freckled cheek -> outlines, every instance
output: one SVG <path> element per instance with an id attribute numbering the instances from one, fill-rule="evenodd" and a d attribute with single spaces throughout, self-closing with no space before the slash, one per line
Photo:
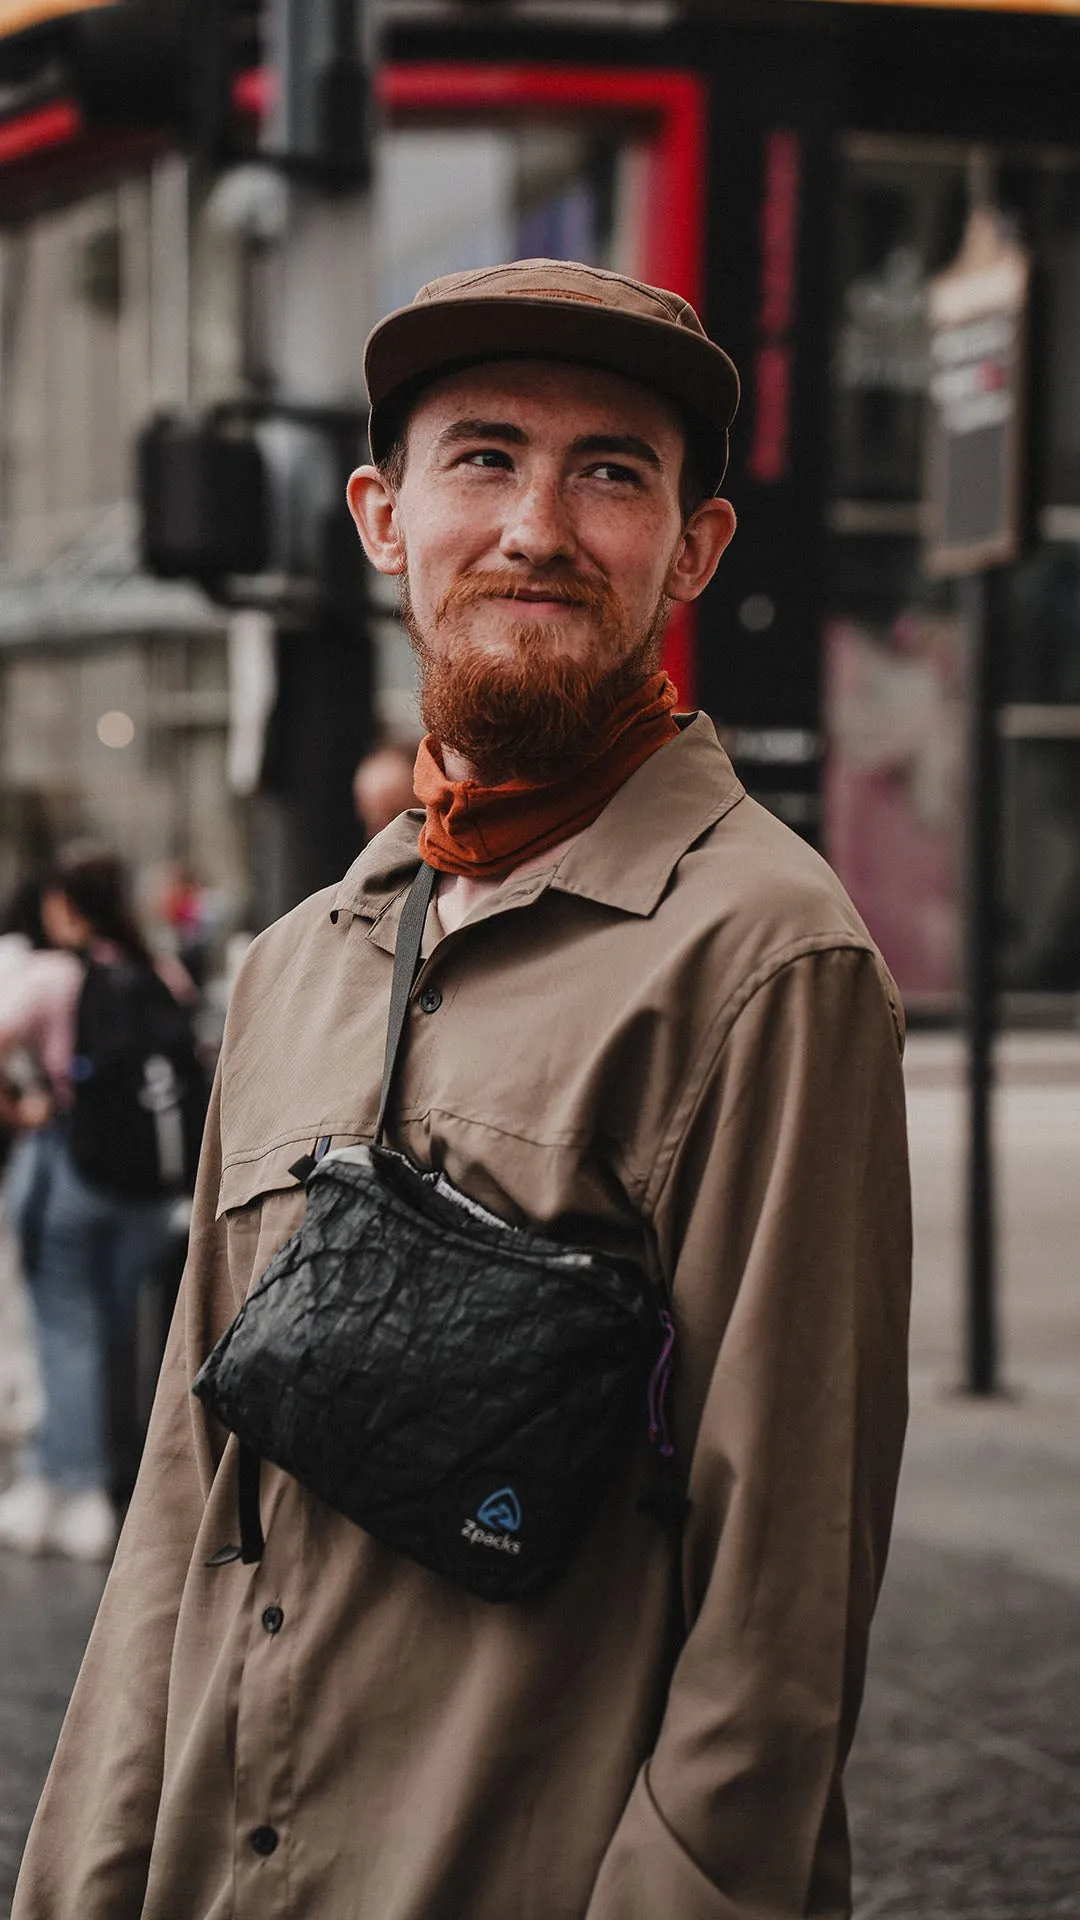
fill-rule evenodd
<path id="1" fill-rule="evenodd" d="M 413 609 L 422 627 L 429 626 L 434 611 L 447 589 L 465 573 L 474 568 L 487 556 L 487 548 L 477 548 L 475 536 L 471 540 L 461 528 L 427 528 L 423 540 L 409 543 L 407 557 Z"/>
<path id="2" fill-rule="evenodd" d="M 610 548 L 602 561 L 605 571 L 626 606 L 652 606 L 661 593 L 668 570 L 666 552 L 655 530 L 643 531 L 635 541 Z"/>
<path id="3" fill-rule="evenodd" d="M 498 545 L 498 529 L 493 526 L 490 513 L 483 512 L 478 502 L 473 512 L 460 507 L 451 514 L 434 517 L 424 542 L 432 567 L 455 575 Z"/>
<path id="4" fill-rule="evenodd" d="M 578 531 L 582 544 L 593 552 L 609 572 L 622 574 L 627 580 L 638 578 L 645 586 L 652 575 L 662 576 L 666 572 L 668 557 L 675 545 L 679 529 L 666 512 L 645 509 L 630 516 L 614 508 L 597 508 L 579 522 Z"/>

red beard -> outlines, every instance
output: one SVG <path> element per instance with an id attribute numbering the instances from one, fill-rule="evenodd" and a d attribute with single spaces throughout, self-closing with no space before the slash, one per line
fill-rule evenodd
<path id="1" fill-rule="evenodd" d="M 417 625 L 405 576 L 402 581 L 402 616 L 420 666 L 420 709 L 425 726 L 435 740 L 467 758 L 479 783 L 491 787 L 512 778 L 541 786 L 588 762 L 615 709 L 656 670 L 669 609 L 666 598 L 660 601 L 646 631 L 636 639 L 629 633 L 623 609 L 606 583 L 570 575 L 542 582 L 545 595 L 577 604 L 596 623 L 597 638 L 586 659 L 568 658 L 553 650 L 550 624 L 525 618 L 511 629 L 512 648 L 494 655 L 471 641 L 466 627 L 447 651 L 433 651 Z M 436 609 L 435 625 L 483 601 L 542 583 L 523 582 L 516 573 L 491 571 L 463 575 L 449 588 Z"/>

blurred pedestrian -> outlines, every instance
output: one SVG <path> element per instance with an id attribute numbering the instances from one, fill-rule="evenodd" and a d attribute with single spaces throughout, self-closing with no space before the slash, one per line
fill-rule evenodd
<path id="1" fill-rule="evenodd" d="M 23 982 L 36 975 L 39 967 L 51 968 L 52 961 L 41 962 L 33 957 L 48 951 L 50 944 L 43 926 L 40 880 L 27 879 L 19 883 L 0 914 L 0 1019 L 7 1002 L 16 1003 Z M 36 1077 L 34 1065 L 29 1056 L 19 1057 L 9 1054 L 4 1063 L 5 1072 L 0 1084 L 0 1168 L 5 1164 L 18 1130 L 9 1102 L 23 1092 Z"/>
<path id="2" fill-rule="evenodd" d="M 178 860 L 169 864 L 163 877 L 158 906 L 161 921 L 168 931 L 178 958 L 191 979 L 200 990 L 205 984 L 208 956 L 207 891 L 190 862 Z"/>
<path id="3" fill-rule="evenodd" d="M 159 979 L 157 967 L 167 970 L 174 992 L 189 996 L 192 986 L 176 961 L 153 961 L 134 916 L 122 863 L 106 852 L 76 849 L 43 886 L 42 923 L 54 950 L 33 953 L 12 989 L 0 999 L 0 1061 L 32 1059 L 40 1077 L 0 1094 L 0 1116 L 21 1135 L 8 1171 L 7 1194 L 31 1298 L 44 1398 L 43 1414 L 13 1485 L 0 1497 L 0 1544 L 29 1555 L 51 1550 L 86 1562 L 106 1559 L 116 1541 L 106 1407 L 109 1343 L 131 1325 L 140 1288 L 166 1247 L 172 1199 L 166 1194 L 133 1194 L 89 1178 L 72 1150 L 80 1080 L 93 1084 L 95 1062 L 86 1050 L 86 1008 L 92 981 L 97 995 L 152 975 L 157 990 L 179 1014 L 176 998 Z M 96 1149 L 110 1152 L 112 1127 L 92 1122 Z M 155 1071 L 159 1085 L 168 1064 L 163 1055 Z"/>
<path id="4" fill-rule="evenodd" d="M 850 1911 L 850 1862 L 841 1775 L 858 1714 L 871 1616 L 885 1560 L 905 1421 L 909 1232 L 899 1002 L 879 954 L 833 873 L 809 847 L 745 794 L 705 714 L 683 714 L 659 660 L 668 611 L 704 593 L 735 527 L 720 489 L 739 382 L 731 363 L 678 295 L 574 262 L 527 261 L 438 280 L 368 340 L 372 462 L 352 475 L 348 498 L 370 561 L 400 581 L 428 730 L 416 771 L 425 819 L 402 815 L 366 848 L 340 885 L 304 903 L 253 943 L 232 1001 L 195 1204 L 191 1251 L 138 1486 L 22 1869 L 12 1920 L 204 1920 L 208 1914 L 392 1915 L 394 1920 L 839 1920 Z"/>
<path id="5" fill-rule="evenodd" d="M 40 1384 L 30 1327 L 29 1308 L 17 1239 L 11 1222 L 5 1187 L 0 1183 L 0 1442 L 7 1445 L 24 1440 L 41 1416 Z M 0 914 L 0 1009 L 9 996 L 18 992 L 18 983 L 33 966 L 32 956 L 48 948 L 41 919 L 40 882 L 29 878 L 20 883 Z M 29 1055 L 21 1061 L 8 1061 L 6 1075 L 0 1082 L 0 1094 L 11 1096 L 25 1090 L 37 1075 Z M 19 1130 L 0 1119 L 0 1171 L 7 1162 Z"/>
<path id="6" fill-rule="evenodd" d="M 419 804 L 414 789 L 414 768 L 418 743 L 411 748 L 400 742 L 391 741 L 377 747 L 361 759 L 354 773 L 353 792 L 355 810 L 367 840 L 373 839 L 401 814 Z"/>

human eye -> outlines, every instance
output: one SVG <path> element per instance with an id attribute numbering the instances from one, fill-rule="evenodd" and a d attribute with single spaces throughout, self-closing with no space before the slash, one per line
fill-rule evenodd
<path id="1" fill-rule="evenodd" d="M 588 477 L 600 480 L 602 484 L 623 486 L 639 489 L 644 485 L 643 476 L 638 469 L 620 462 L 604 461 L 592 465 L 587 471 Z"/>
<path id="2" fill-rule="evenodd" d="M 481 447 L 467 450 L 459 456 L 457 465 L 476 470 L 505 471 L 512 469 L 511 457 L 505 449 L 494 447 Z"/>

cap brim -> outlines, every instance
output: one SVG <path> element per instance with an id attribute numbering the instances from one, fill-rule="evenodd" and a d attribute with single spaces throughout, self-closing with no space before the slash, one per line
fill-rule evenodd
<path id="1" fill-rule="evenodd" d="M 506 296 L 420 302 L 391 314 L 372 330 L 365 351 L 365 371 L 371 404 L 369 431 L 373 459 L 384 459 L 399 429 L 403 411 L 423 386 L 459 368 L 495 359 L 526 358 L 564 360 L 610 370 L 645 385 L 690 414 L 716 443 L 718 481 L 726 462 L 727 430 L 739 401 L 739 379 L 733 362 L 713 341 L 693 330 L 596 303 Z"/>

